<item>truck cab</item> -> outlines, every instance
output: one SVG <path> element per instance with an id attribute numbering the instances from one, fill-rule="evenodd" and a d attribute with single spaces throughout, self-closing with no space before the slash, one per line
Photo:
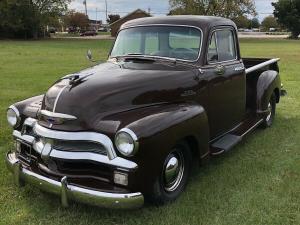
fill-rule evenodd
<path id="1" fill-rule="evenodd" d="M 7 113 L 8 122 L 12 126 L 16 147 L 7 153 L 7 165 L 19 187 L 28 182 L 44 190 L 59 195 L 63 205 L 67 206 L 73 200 L 109 208 L 136 208 L 142 206 L 145 199 L 156 204 L 162 204 L 175 200 L 185 189 L 194 160 L 201 163 L 210 157 L 227 152 L 240 142 L 244 137 L 258 127 L 266 128 L 271 126 L 275 117 L 276 104 L 280 102 L 281 85 L 277 59 L 251 58 L 241 58 L 236 25 L 230 20 L 217 17 L 195 16 L 169 16 L 137 19 L 124 24 L 120 30 L 106 62 L 61 78 L 44 94 L 16 103 L 9 107 Z"/>

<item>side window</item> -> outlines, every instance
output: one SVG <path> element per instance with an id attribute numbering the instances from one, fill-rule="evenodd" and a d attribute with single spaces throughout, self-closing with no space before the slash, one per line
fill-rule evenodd
<path id="1" fill-rule="evenodd" d="M 217 42 L 216 39 L 216 33 L 213 33 L 213 34 L 210 41 L 208 51 L 208 62 L 217 62 L 218 60 Z"/>
<path id="2" fill-rule="evenodd" d="M 233 31 L 229 29 L 224 29 L 222 30 L 218 30 L 213 33 L 210 43 L 208 51 L 208 62 L 212 63 L 215 62 L 219 62 L 233 60 L 237 57 L 235 41 L 233 33 Z"/>
<path id="3" fill-rule="evenodd" d="M 145 54 L 150 54 L 148 55 L 154 54 L 159 51 L 159 42 L 158 33 L 147 33 L 145 39 Z"/>

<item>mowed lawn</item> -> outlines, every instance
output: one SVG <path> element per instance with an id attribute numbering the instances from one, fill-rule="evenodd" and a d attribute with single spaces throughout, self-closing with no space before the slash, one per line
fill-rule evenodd
<path id="1" fill-rule="evenodd" d="M 107 225 L 112 224 L 162 224 L 166 225 L 185 224 L 196 224 L 217 225 L 222 224 L 277 225 L 300 224 L 300 41 L 282 40 L 251 40 L 243 39 L 241 43 L 241 51 L 244 57 L 281 57 L 280 67 L 282 80 L 288 92 L 288 96 L 284 97 L 278 106 L 276 122 L 271 129 L 256 131 L 245 139 L 241 144 L 225 155 L 212 159 L 210 163 L 195 171 L 184 194 L 175 203 L 160 207 L 147 205 L 141 209 L 132 211 L 107 210 L 75 203 L 66 209 L 61 207 L 59 198 L 42 192 L 30 186 L 20 189 L 16 188 L 5 166 L 4 159 L 7 150 L 12 147 L 11 129 L 7 126 L 6 117 L 6 108 L 13 103 L 32 96 L 44 93 L 55 80 L 69 73 L 74 72 L 91 65 L 85 58 L 86 50 L 91 48 L 96 59 L 105 60 L 111 45 L 112 41 L 82 40 L 19 41 L 0 41 L 0 224 L 103 224 Z"/>

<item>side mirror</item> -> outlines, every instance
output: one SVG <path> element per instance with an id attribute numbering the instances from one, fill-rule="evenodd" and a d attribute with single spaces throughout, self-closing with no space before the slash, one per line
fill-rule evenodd
<path id="1" fill-rule="evenodd" d="M 87 54 L 86 56 L 89 61 L 93 61 L 92 51 L 90 49 L 89 51 L 88 49 Z"/>

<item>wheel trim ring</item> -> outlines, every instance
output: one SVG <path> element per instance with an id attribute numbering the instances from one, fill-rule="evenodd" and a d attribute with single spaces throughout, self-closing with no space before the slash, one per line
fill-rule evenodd
<path id="1" fill-rule="evenodd" d="M 269 113 L 266 118 L 266 122 L 269 123 L 271 119 L 272 115 L 272 109 L 273 111 L 272 106 L 272 105 L 270 102 L 268 105 L 268 109 Z"/>
<path id="2" fill-rule="evenodd" d="M 176 151 L 172 153 L 166 158 L 169 159 L 169 160 L 165 162 L 164 167 L 163 173 L 164 177 L 164 181 L 163 183 L 165 191 L 170 192 L 172 192 L 176 190 L 179 186 L 182 180 L 185 168 L 184 163 L 184 157 L 182 153 L 183 152 Z M 167 184 L 166 182 L 165 175 L 166 171 L 166 167 L 168 163 L 172 157 L 168 157 L 171 155 L 173 155 L 178 160 L 179 164 L 178 174 L 177 175 L 175 179 L 171 182 Z"/>

